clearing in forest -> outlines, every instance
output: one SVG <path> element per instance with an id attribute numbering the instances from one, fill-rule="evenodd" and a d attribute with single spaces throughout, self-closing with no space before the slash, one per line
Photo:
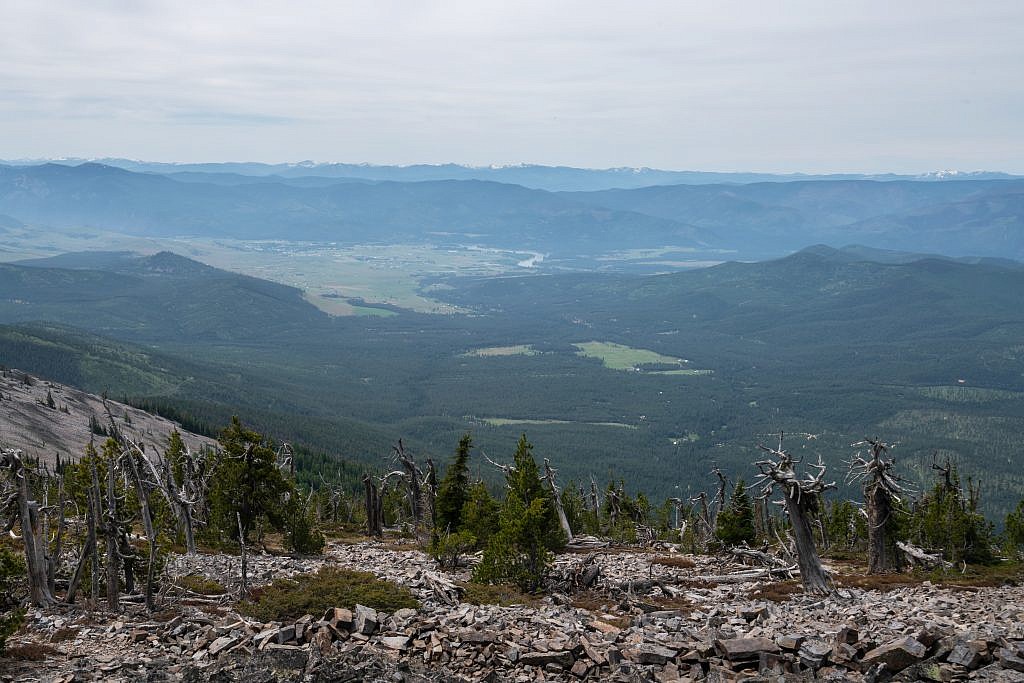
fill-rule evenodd
<path id="1" fill-rule="evenodd" d="M 653 351 L 610 342 L 593 341 L 574 344 L 580 356 L 600 358 L 605 367 L 615 370 L 641 371 L 641 365 L 679 365 L 679 369 L 665 370 L 651 370 L 648 374 L 691 375 L 710 374 L 710 370 L 699 370 L 682 367 L 690 362 L 684 359 L 663 355 Z"/>

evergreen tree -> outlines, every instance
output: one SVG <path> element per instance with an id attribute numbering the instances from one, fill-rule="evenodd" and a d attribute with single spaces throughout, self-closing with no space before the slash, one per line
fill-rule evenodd
<path id="1" fill-rule="evenodd" d="M 470 497 L 470 488 L 468 472 L 468 462 L 472 445 L 471 434 L 467 433 L 461 437 L 453 459 L 446 471 L 443 479 L 438 489 L 435 506 L 436 510 L 437 527 L 441 531 L 449 533 L 457 533 L 462 527 L 462 517 L 463 509 Z"/>
<path id="2" fill-rule="evenodd" d="M 47 389 L 46 400 L 46 404 L 48 408 L 52 409 L 56 409 L 56 404 L 54 400 L 50 389 Z"/>
<path id="3" fill-rule="evenodd" d="M 491 538 L 498 531 L 500 509 L 499 505 L 491 495 L 483 481 L 478 481 L 470 487 L 468 499 L 464 505 L 461 514 L 461 528 L 471 534 L 476 539 L 477 547 L 486 547 Z"/>
<path id="4" fill-rule="evenodd" d="M 1009 553 L 1020 554 L 1024 551 L 1024 499 L 1018 503 L 1014 511 L 1006 515 L 1004 537 L 1006 546 Z"/>
<path id="5" fill-rule="evenodd" d="M 275 529 L 285 528 L 287 496 L 292 493 L 292 488 L 277 466 L 274 451 L 261 435 L 244 427 L 234 416 L 230 425 L 222 431 L 219 439 L 223 453 L 214 471 L 210 485 L 210 500 L 211 528 L 223 541 L 227 538 L 238 540 L 240 522 L 242 537 L 247 540 L 250 532 L 259 521 L 265 519 Z"/>
<path id="6" fill-rule="evenodd" d="M 536 463 L 532 454 L 532 446 L 523 434 L 518 443 L 513 465 L 506 470 L 507 492 L 499 518 L 499 528 L 485 548 L 483 558 L 474 573 L 475 580 L 492 583 L 514 583 L 523 590 L 536 591 L 541 585 L 545 571 L 552 559 L 552 552 L 564 546 L 565 540 L 547 488 L 542 485 Z"/>
<path id="7" fill-rule="evenodd" d="M 968 493 L 962 487 L 956 465 L 948 463 L 942 468 L 937 468 L 943 475 L 942 479 L 916 503 L 911 526 L 919 544 L 941 550 L 946 557 L 956 562 L 987 563 L 993 561 L 992 546 L 993 527 L 978 510 L 980 490 L 968 481 Z"/>
<path id="8" fill-rule="evenodd" d="M 756 540 L 753 506 L 745 487 L 744 481 L 740 479 L 735 486 L 728 505 L 718 514 L 715 536 L 726 546 L 735 546 L 744 543 L 751 544 Z"/>

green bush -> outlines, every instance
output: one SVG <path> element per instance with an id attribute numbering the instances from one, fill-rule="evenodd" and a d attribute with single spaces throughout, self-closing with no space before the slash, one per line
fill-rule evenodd
<path id="1" fill-rule="evenodd" d="M 0 545 L 0 652 L 3 652 L 8 637 L 18 630 L 24 618 L 24 610 L 19 608 L 19 601 L 17 595 L 24 581 L 25 575 L 25 567 L 24 562 L 20 556 L 5 545 Z"/>
<path id="2" fill-rule="evenodd" d="M 323 566 L 317 573 L 299 575 L 289 579 L 278 579 L 268 586 L 256 589 L 252 600 L 239 603 L 239 612 L 266 622 L 295 619 L 307 614 L 320 615 L 332 607 L 354 608 L 357 603 L 379 610 L 390 612 L 404 608 L 417 608 L 419 603 L 408 589 L 390 582 L 378 579 L 371 573 Z"/>
<path id="3" fill-rule="evenodd" d="M 453 569 L 457 567 L 461 556 L 472 551 L 476 546 L 477 538 L 467 531 L 461 531 L 456 533 L 442 533 L 434 538 L 428 550 L 429 554 L 438 562 L 441 567 L 448 569 Z"/>

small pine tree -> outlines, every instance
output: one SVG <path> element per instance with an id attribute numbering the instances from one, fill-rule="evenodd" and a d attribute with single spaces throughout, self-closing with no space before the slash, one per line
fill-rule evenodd
<path id="1" fill-rule="evenodd" d="M 439 487 L 436 499 L 436 517 L 438 530 L 445 533 L 457 533 L 462 527 L 462 510 L 469 499 L 470 489 L 468 471 L 468 462 L 472 445 L 471 434 L 467 433 L 461 437 L 453 459 L 447 469 Z"/>
<path id="2" fill-rule="evenodd" d="M 736 546 L 742 543 L 752 544 L 756 540 L 753 506 L 742 478 L 735 485 L 728 505 L 719 514 L 717 520 L 716 536 L 725 546 Z"/>
<path id="3" fill-rule="evenodd" d="M 993 561 L 992 547 L 993 527 L 978 510 L 980 499 L 979 490 L 968 481 L 967 495 L 962 487 L 957 468 L 954 464 L 947 463 L 945 468 L 938 468 L 944 473 L 944 479 L 938 483 L 916 503 L 911 526 L 919 543 L 924 546 L 941 550 L 946 557 L 956 562 L 987 563 Z"/>
<path id="4" fill-rule="evenodd" d="M 461 521 L 462 529 L 469 533 L 476 539 L 477 547 L 486 547 L 492 536 L 498 531 L 500 508 L 498 504 L 489 492 L 486 486 L 482 481 L 478 481 L 470 487 L 468 499 L 464 505 L 461 514 Z"/>
<path id="5" fill-rule="evenodd" d="M 50 390 L 51 389 L 47 389 L 46 400 L 46 404 L 48 408 L 52 410 L 56 408 L 56 404 Z"/>
<path id="6" fill-rule="evenodd" d="M 1020 500 L 1014 511 L 1006 515 L 1005 522 L 1004 538 L 1008 553 L 1017 554 L 1018 555 L 1024 553 L 1024 500 Z"/>
<path id="7" fill-rule="evenodd" d="M 514 583 L 525 591 L 535 591 L 540 587 L 546 570 L 552 559 L 552 552 L 564 546 L 565 539 L 547 488 L 542 485 L 538 468 L 532 454 L 532 446 L 522 434 L 517 446 L 513 466 L 506 471 L 508 491 L 499 516 L 499 529 L 486 546 L 481 562 L 474 572 L 474 580 L 491 583 Z"/>
<path id="8" fill-rule="evenodd" d="M 208 530 L 214 534 L 216 540 L 239 540 L 238 521 L 240 516 L 243 536 L 247 539 L 250 531 L 260 519 L 266 519 L 274 529 L 284 530 L 288 511 L 285 503 L 293 488 L 290 481 L 286 480 L 276 465 L 274 451 L 261 435 L 244 427 L 234 416 L 230 425 L 222 431 L 219 439 L 223 452 L 211 479 L 209 492 L 210 510 L 210 525 Z"/>

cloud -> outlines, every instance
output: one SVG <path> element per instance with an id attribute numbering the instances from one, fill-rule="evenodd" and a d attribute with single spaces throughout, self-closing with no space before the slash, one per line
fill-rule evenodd
<path id="1" fill-rule="evenodd" d="M 121 156 L 186 160 L 254 158 L 274 161 L 304 158 L 379 162 L 536 162 L 594 166 L 635 165 L 705 169 L 918 171 L 949 166 L 1024 171 L 1024 142 L 1018 126 L 1024 49 L 1018 35 L 1024 8 L 1019 2 L 958 3 L 911 0 L 898 3 L 732 2 L 402 2 L 104 2 L 7 0 L 0 30 L 0 139 L 4 156 Z"/>

